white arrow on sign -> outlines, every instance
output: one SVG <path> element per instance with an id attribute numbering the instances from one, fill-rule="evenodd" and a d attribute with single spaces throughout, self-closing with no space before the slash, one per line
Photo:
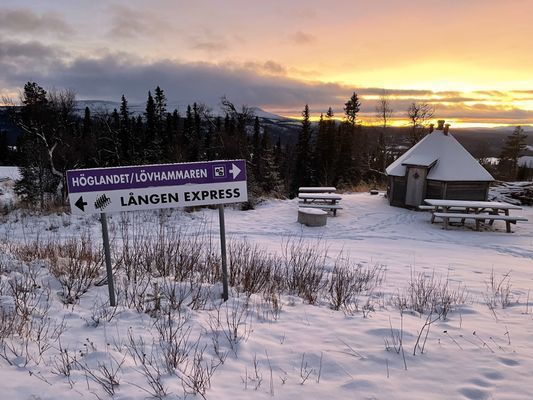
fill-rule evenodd
<path id="1" fill-rule="evenodd" d="M 236 165 L 232 163 L 232 167 L 229 171 L 232 175 L 234 180 L 240 173 L 241 171 L 241 169 L 236 166 Z"/>

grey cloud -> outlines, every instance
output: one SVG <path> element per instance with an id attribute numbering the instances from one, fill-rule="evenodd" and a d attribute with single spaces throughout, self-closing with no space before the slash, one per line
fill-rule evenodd
<path id="1" fill-rule="evenodd" d="M 35 41 L 28 42 L 10 41 L 4 41 L 0 39 L 0 69 L 2 72 L 3 78 L 7 80 L 10 76 L 15 75 L 23 71 L 29 72 L 38 70 L 43 71 L 49 68 L 53 65 L 57 64 L 59 58 L 66 54 L 61 50 L 54 47 L 47 46 Z"/>
<path id="2" fill-rule="evenodd" d="M 297 31 L 289 36 L 290 41 L 296 44 L 301 45 L 306 45 L 315 43 L 317 41 L 316 37 L 311 34 L 300 31 Z"/>
<path id="3" fill-rule="evenodd" d="M 204 51 L 209 54 L 214 53 L 218 53 L 223 52 L 229 48 L 229 40 L 222 34 L 217 34 L 213 32 L 209 29 L 204 29 L 201 33 L 195 34 L 187 34 L 187 38 L 186 41 L 191 49 Z M 239 41 L 241 39 L 235 38 L 233 39 Z"/>
<path id="4" fill-rule="evenodd" d="M 27 80 L 34 80 L 44 87 L 63 87 L 75 89 L 80 99 L 97 99 L 118 101 L 123 92 L 131 103 L 144 103 L 148 92 L 158 85 L 164 89 L 170 104 L 180 104 L 180 108 L 195 101 L 217 106 L 221 96 L 225 95 L 236 104 L 246 104 L 280 112 L 297 114 L 308 103 L 313 113 L 324 112 L 331 106 L 338 114 L 342 114 L 342 107 L 353 91 L 359 94 L 362 104 L 362 115 L 373 116 L 376 101 L 364 97 L 383 93 L 383 88 L 363 88 L 349 87 L 334 83 L 302 82 L 283 75 L 284 67 L 274 62 L 239 64 L 185 63 L 167 60 L 148 64 L 126 54 L 110 54 L 97 59 L 78 59 L 68 63 L 57 62 L 46 69 L 18 69 L 14 65 L 3 79 L 12 86 L 22 87 Z M 485 120 L 496 118 L 533 118 L 532 112 L 523 110 L 503 110 L 499 107 L 482 105 L 466 106 L 463 102 L 471 99 L 456 97 L 457 92 L 448 92 L 449 105 L 437 104 L 435 115 L 458 118 L 476 116 Z M 427 90 L 386 90 L 393 96 L 391 103 L 397 117 L 403 116 L 410 102 L 436 95 L 443 96 L 442 101 L 448 101 L 444 93 Z M 46 50 L 37 45 L 35 49 L 36 55 Z M 21 51 L 13 47 L 10 52 Z M 269 70 L 273 73 L 263 73 Z"/>
<path id="5" fill-rule="evenodd" d="M 357 90 L 357 94 L 364 95 L 370 95 L 374 96 L 378 95 L 382 95 L 384 90 L 388 95 L 393 96 L 404 96 L 414 98 L 425 98 L 435 94 L 436 93 L 430 90 L 408 89 L 394 89 L 372 88 L 361 88 Z"/>
<path id="6" fill-rule="evenodd" d="M 248 62 L 244 63 L 244 67 L 250 70 L 259 74 L 283 75 L 286 75 L 287 71 L 284 66 L 272 60 L 269 60 L 263 63 L 253 62 Z"/>
<path id="7" fill-rule="evenodd" d="M 451 103 L 460 103 L 469 102 L 480 101 L 479 99 L 475 98 L 458 96 L 456 97 L 445 97 L 437 99 L 431 99 L 426 102 L 431 103 L 440 103 L 444 102 Z"/>
<path id="8" fill-rule="evenodd" d="M 227 44 L 221 41 L 209 41 L 198 40 L 194 42 L 189 46 L 193 49 L 206 51 L 209 52 L 218 52 L 226 50 L 228 48 Z"/>
<path id="9" fill-rule="evenodd" d="M 146 10 L 141 12 L 141 11 L 122 5 L 114 5 L 110 7 L 109 11 L 111 15 L 111 27 L 107 35 L 113 38 L 131 39 L 142 36 L 151 35 L 156 35 L 169 29 L 168 24 L 160 18 Z"/>
<path id="10" fill-rule="evenodd" d="M 60 15 L 47 13 L 48 14 L 38 15 L 31 10 L 21 9 L 0 9 L 0 30 L 12 33 L 54 33 L 62 35 L 72 34 L 74 30 Z"/>
<path id="11" fill-rule="evenodd" d="M 48 58 L 57 57 L 65 53 L 54 47 L 48 46 L 36 41 L 25 42 L 13 41 L 4 41 L 0 40 L 0 58 L 8 57 L 13 58 L 23 57 L 37 60 L 44 58 Z"/>
<path id="12" fill-rule="evenodd" d="M 338 103 L 339 91 L 347 100 L 351 91 L 337 84 L 309 84 L 279 76 L 259 75 L 252 69 L 233 66 L 229 68 L 224 66 L 206 63 L 178 63 L 170 61 L 162 61 L 150 64 L 140 64 L 138 60 L 132 60 L 110 55 L 99 59 L 78 59 L 71 63 L 58 65 L 46 72 L 28 74 L 23 71 L 12 74 L 12 80 L 16 79 L 20 87 L 27 79 L 36 79 L 43 87 L 73 87 L 80 97 L 115 100 L 123 93 L 133 102 L 145 102 L 147 91 L 158 85 L 164 88 L 168 98 L 181 102 L 199 101 L 212 105 L 218 104 L 220 98 L 223 94 L 236 103 L 263 106 L 277 105 L 275 107 L 298 108 L 306 103 L 319 103 L 326 105 Z M 266 68 L 280 68 L 267 63 Z"/>

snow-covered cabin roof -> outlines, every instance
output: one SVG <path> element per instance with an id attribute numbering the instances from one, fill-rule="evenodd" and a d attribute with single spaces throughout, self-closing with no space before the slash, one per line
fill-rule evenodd
<path id="1" fill-rule="evenodd" d="M 477 161 L 450 133 L 446 134 L 440 130 L 436 130 L 425 137 L 386 168 L 387 174 L 391 176 L 406 176 L 406 165 L 417 165 L 429 167 L 427 178 L 431 180 L 452 181 L 493 181 L 494 179 L 490 173 L 484 168 Z M 435 164 L 431 168 L 431 164 L 436 160 Z"/>
<path id="2" fill-rule="evenodd" d="M 518 165 L 523 167 L 532 168 L 533 168 L 533 156 L 529 156 L 525 155 L 518 158 Z"/>

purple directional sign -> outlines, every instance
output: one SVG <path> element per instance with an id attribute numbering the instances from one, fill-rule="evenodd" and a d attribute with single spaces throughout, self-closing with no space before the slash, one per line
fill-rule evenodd
<path id="1" fill-rule="evenodd" d="M 127 211 L 177 207 L 233 203 L 247 201 L 246 172 L 246 160 L 218 160 L 218 161 L 187 163 L 88 169 L 67 171 L 67 183 L 72 213 L 85 214 L 119 211 Z"/>

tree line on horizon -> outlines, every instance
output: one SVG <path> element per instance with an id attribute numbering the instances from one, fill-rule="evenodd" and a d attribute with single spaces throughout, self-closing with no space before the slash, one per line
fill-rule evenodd
<path id="1" fill-rule="evenodd" d="M 205 105 L 195 103 L 188 105 L 183 115 L 176 109 L 168 111 L 165 91 L 158 86 L 148 94 L 143 115 L 135 115 L 130 111 L 126 97 L 122 96 L 119 108 L 110 112 L 94 113 L 86 106 L 82 116 L 77 112 L 75 94 L 70 90 L 45 90 L 35 82 L 27 82 L 22 90 L 20 107 L 10 107 L 10 117 L 20 131 L 15 151 L 4 155 L 0 139 L 0 159 L 8 159 L 20 167 L 22 177 L 16 184 L 16 193 L 28 203 L 41 208 L 54 204 L 66 204 L 65 172 L 69 169 L 202 161 L 221 159 L 245 159 L 247 164 L 249 195 L 252 200 L 245 206 L 253 207 L 254 200 L 262 196 L 291 197 L 296 195 L 300 186 L 335 186 L 341 189 L 352 188 L 362 183 L 374 185 L 384 182 L 384 168 L 398 156 L 390 146 L 388 134 L 389 122 L 393 112 L 387 95 L 380 96 L 375 109 L 381 125 L 371 132 L 375 137 L 370 138 L 368 130 L 363 129 L 358 119 L 361 104 L 355 91 L 344 104 L 342 121 L 337 121 L 330 106 L 315 125 L 311 123 L 308 104 L 304 106 L 297 140 L 285 143 L 255 116 L 252 108 L 246 106 L 236 107 L 227 97 L 222 97 L 221 104 L 225 116 L 214 116 Z M 428 133 L 427 123 L 433 116 L 433 109 L 426 103 L 412 103 L 407 111 L 409 122 L 409 142 L 412 146 Z M 516 162 L 517 155 L 525 146 L 525 134 L 519 128 L 507 140 L 502 153 L 502 159 L 507 171 L 516 177 L 519 171 Z"/>

